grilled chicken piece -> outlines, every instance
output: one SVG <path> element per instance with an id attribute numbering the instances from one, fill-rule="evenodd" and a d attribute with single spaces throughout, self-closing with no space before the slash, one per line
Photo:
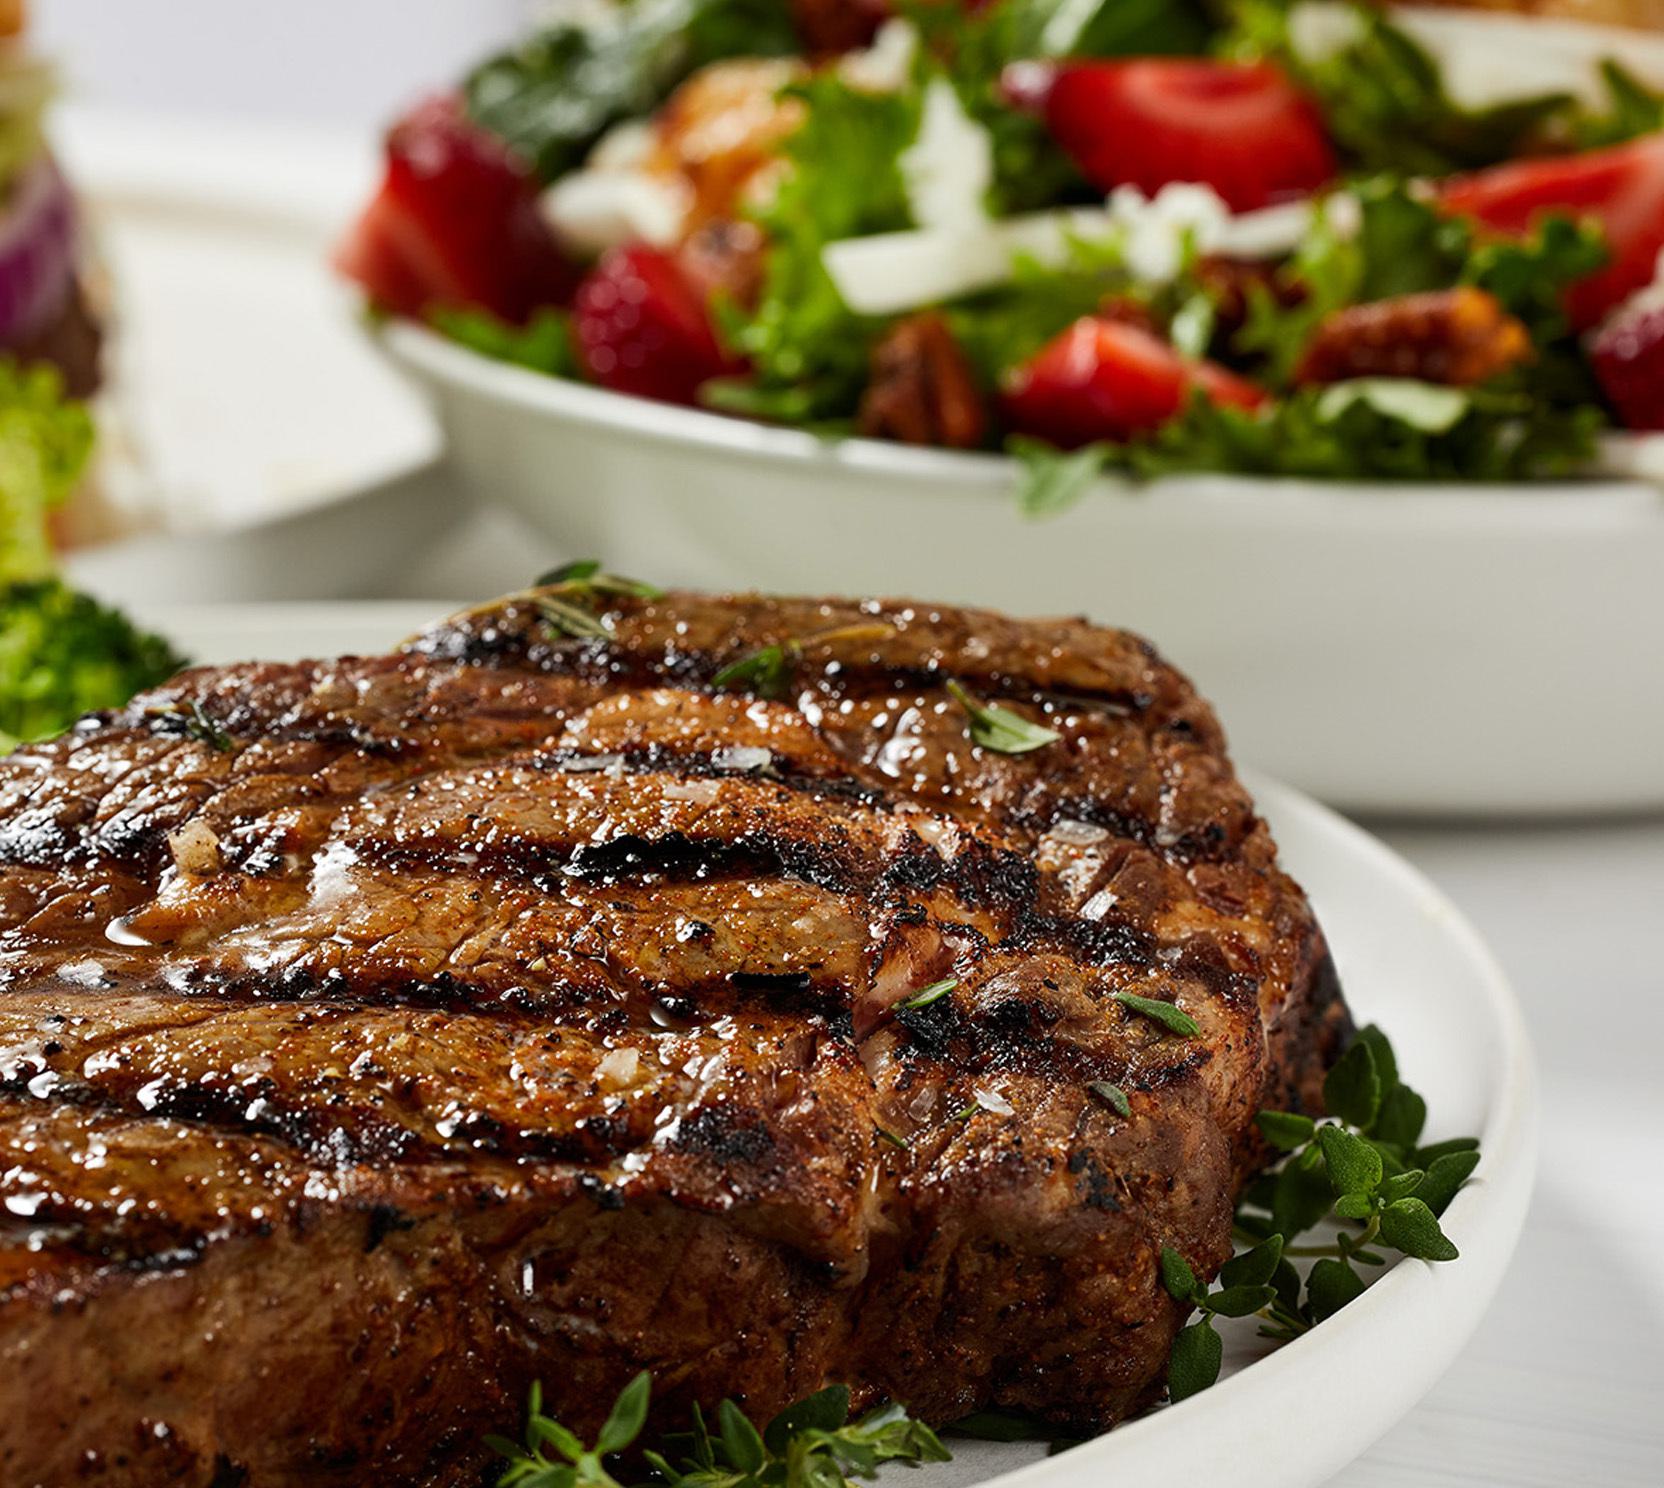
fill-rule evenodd
<path id="1" fill-rule="evenodd" d="M 935 1423 L 998 1404 L 1088 1430 L 1154 1401 L 1182 1311 L 1156 1277 L 1160 1246 L 1175 1245 L 1206 1275 L 1230 1254 L 1233 1195 L 1261 1159 L 1251 1116 L 1267 1103 L 1312 1108 L 1348 1020 L 1321 933 L 1230 766 L 1211 710 L 1142 640 L 1077 621 L 1029 622 L 924 604 L 701 597 L 593 600 L 606 634 L 590 637 L 542 592 L 439 625 L 391 656 L 203 670 L 0 764 L 0 1471 L 7 1488 L 476 1484 L 488 1459 L 480 1436 L 515 1420 L 529 1380 L 542 1378 L 555 1413 L 588 1432 L 632 1373 L 652 1368 L 662 1411 L 734 1395 L 760 1417 L 832 1380 L 850 1383 L 858 1406 L 895 1396 Z M 947 679 L 1058 731 L 1059 740 L 1023 756 L 976 747 Z M 1114 1000 L 1119 990 L 1178 1003 L 1201 1027 L 1185 1039 Z M 724 668 L 775 645 L 747 674 L 780 698 L 714 688 Z M 1126 1092 L 1128 1117 L 1090 1088 L 1106 1080 Z M 910 996 L 949 978 L 955 986 L 921 1007 Z"/>

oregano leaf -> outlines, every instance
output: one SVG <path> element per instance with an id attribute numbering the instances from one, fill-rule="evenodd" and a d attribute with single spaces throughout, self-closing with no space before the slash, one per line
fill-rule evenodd
<path id="1" fill-rule="evenodd" d="M 1218 1379 L 1223 1357 L 1223 1342 L 1206 1318 L 1180 1331 L 1175 1341 L 1168 1363 L 1169 1398 L 1176 1404 L 1210 1387 Z"/>
<path id="2" fill-rule="evenodd" d="M 1469 1149 L 1448 1152 L 1435 1158 L 1426 1170 L 1426 1175 L 1414 1194 L 1437 1216 L 1442 1214 L 1451 1200 L 1471 1175 L 1479 1162 L 1479 1152 Z"/>
<path id="3" fill-rule="evenodd" d="M 1459 1250 L 1444 1234 L 1433 1211 L 1419 1198 L 1407 1197 L 1387 1205 L 1380 1217 L 1380 1232 L 1382 1241 L 1410 1257 L 1432 1261 L 1450 1261 L 1458 1258 Z"/>
<path id="4" fill-rule="evenodd" d="M 1329 1114 L 1353 1126 L 1367 1130 L 1375 1120 L 1380 1107 L 1382 1087 L 1370 1041 L 1359 1040 L 1352 1044 L 1326 1077 L 1323 1090 L 1325 1107 Z"/>
<path id="5" fill-rule="evenodd" d="M 1268 1110 L 1262 1110 L 1256 1116 L 1255 1121 L 1260 1132 L 1269 1144 L 1282 1151 L 1295 1151 L 1313 1138 L 1317 1123 L 1310 1117 L 1296 1113 Z"/>
<path id="6" fill-rule="evenodd" d="M 1318 1142 L 1327 1166 L 1330 1185 L 1336 1195 L 1372 1194 L 1381 1182 L 1384 1170 L 1381 1154 L 1362 1138 L 1342 1127 L 1324 1126 L 1319 1129 Z"/>
<path id="7" fill-rule="evenodd" d="M 1319 1323 L 1332 1316 L 1363 1293 L 1366 1284 L 1346 1262 L 1331 1258 L 1323 1258 L 1316 1262 L 1307 1280 L 1307 1307 L 1313 1321 Z"/>

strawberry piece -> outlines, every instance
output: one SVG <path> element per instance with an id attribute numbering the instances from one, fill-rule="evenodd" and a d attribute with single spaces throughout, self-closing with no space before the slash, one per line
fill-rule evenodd
<path id="1" fill-rule="evenodd" d="M 1589 358 L 1604 392 L 1624 427 L 1639 431 L 1664 431 L 1664 297 L 1649 295 L 1613 316 L 1591 340 Z"/>
<path id="2" fill-rule="evenodd" d="M 468 121 L 455 97 L 439 97 L 422 104 L 392 129 L 387 140 L 387 171 L 380 191 L 335 254 L 337 268 L 361 284 L 378 304 L 401 315 L 418 316 L 437 306 L 482 308 L 512 322 L 523 322 L 538 307 L 567 300 L 575 276 L 537 210 L 537 183 L 497 138 Z"/>
<path id="3" fill-rule="evenodd" d="M 693 405 L 704 381 L 742 369 L 721 348 L 703 301 L 670 255 L 637 244 L 609 251 L 579 286 L 574 303 L 574 330 L 579 358 L 595 382 L 611 389 L 672 403 Z"/>
<path id="4" fill-rule="evenodd" d="M 1139 326 L 1089 315 L 1077 321 L 1006 379 L 1001 405 L 1009 428 L 1067 449 L 1100 440 L 1125 440 L 1160 427 L 1181 413 L 1193 391 L 1199 390 L 1215 403 L 1246 409 L 1259 408 L 1268 398 L 1262 390 L 1215 363 L 1188 361 L 1166 342 Z"/>
<path id="5" fill-rule="evenodd" d="M 1211 187 L 1236 213 L 1256 209 L 1283 199 L 1309 194 L 1335 178 L 1336 162 L 1316 108 L 1278 69 L 1268 64 L 1240 64 L 1181 59 L 1142 58 L 1124 61 L 1013 64 L 1001 79 L 1005 94 L 1015 105 L 1042 114 L 1052 135 L 1094 185 L 1106 192 L 1128 183 L 1151 195 L 1171 182 L 1201 182 Z"/>
<path id="6" fill-rule="evenodd" d="M 1607 268 L 1573 286 L 1566 297 L 1567 312 L 1577 330 L 1591 328 L 1632 293 L 1649 283 L 1664 242 L 1664 133 L 1655 133 L 1616 147 L 1569 156 L 1519 161 L 1452 179 L 1442 186 L 1439 197 L 1447 210 L 1471 218 L 1503 234 L 1525 236 L 1550 214 L 1596 220 L 1604 229 L 1611 257 Z"/>

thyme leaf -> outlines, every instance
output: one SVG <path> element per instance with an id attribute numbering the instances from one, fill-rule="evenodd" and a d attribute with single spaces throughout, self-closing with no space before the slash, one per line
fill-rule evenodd
<path id="1" fill-rule="evenodd" d="M 1115 992 L 1113 998 L 1131 1011 L 1154 1021 L 1169 1032 L 1185 1037 L 1195 1037 L 1200 1033 L 1199 1025 L 1189 1015 L 1172 1003 L 1125 992 Z"/>
<path id="2" fill-rule="evenodd" d="M 956 680 L 949 679 L 946 689 L 967 715 L 970 734 L 974 743 L 993 752 L 1016 755 L 1033 751 L 1058 741 L 1062 736 L 1056 731 L 1031 721 L 1011 710 L 998 705 L 983 703 Z"/>
<path id="3" fill-rule="evenodd" d="M 899 1009 L 913 1010 L 928 1007 L 953 991 L 959 984 L 958 979 L 951 978 L 933 982 L 896 1004 Z"/>
<path id="4" fill-rule="evenodd" d="M 219 723 L 208 714 L 198 700 L 174 702 L 154 706 L 146 710 L 146 716 L 160 721 L 159 732 L 182 735 L 203 743 L 217 752 L 229 754 L 235 747 L 235 740 Z"/>

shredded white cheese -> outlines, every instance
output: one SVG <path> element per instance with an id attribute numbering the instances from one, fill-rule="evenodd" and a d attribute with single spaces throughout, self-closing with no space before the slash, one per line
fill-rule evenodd
<path id="1" fill-rule="evenodd" d="M 984 224 L 987 218 L 986 197 L 994 178 L 993 146 L 989 133 L 966 114 L 955 87 L 945 79 L 936 78 L 927 85 L 917 137 L 898 159 L 913 218 L 922 229 L 963 230 Z"/>

